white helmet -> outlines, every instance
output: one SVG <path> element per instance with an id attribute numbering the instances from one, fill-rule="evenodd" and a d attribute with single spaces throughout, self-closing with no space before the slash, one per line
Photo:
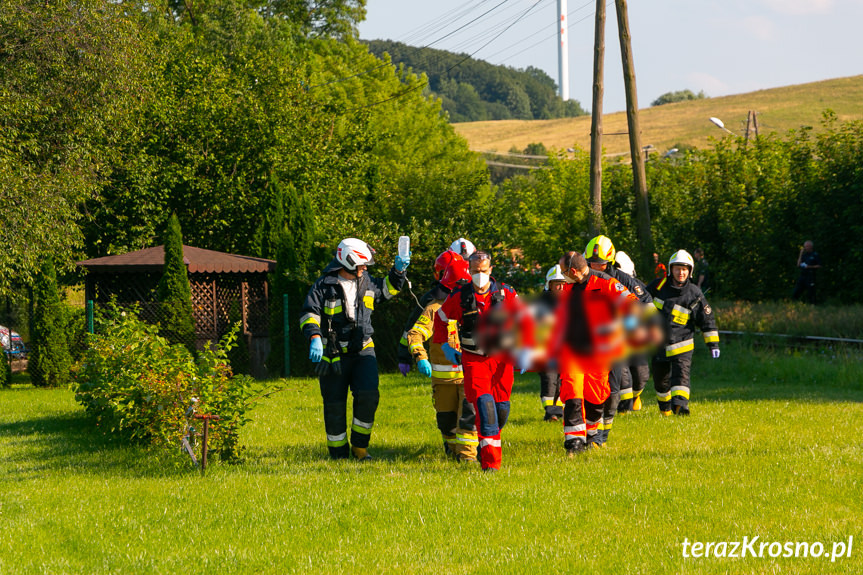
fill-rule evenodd
<path id="1" fill-rule="evenodd" d="M 476 250 L 474 244 L 465 238 L 459 238 L 450 245 L 450 250 L 462 256 L 466 261 Z"/>
<path id="2" fill-rule="evenodd" d="M 636 277 L 635 267 L 633 262 L 629 256 L 625 252 L 619 251 L 616 254 L 615 262 L 619 269 L 623 272 L 633 277 Z"/>
<path id="3" fill-rule="evenodd" d="M 549 269 L 546 275 L 545 289 L 548 290 L 550 289 L 550 282 L 555 281 L 567 281 L 561 270 L 559 265 L 555 265 L 555 266 Z"/>
<path id="4" fill-rule="evenodd" d="M 670 257 L 668 268 L 668 273 L 670 274 L 672 265 L 684 265 L 688 266 L 691 272 L 694 268 L 694 260 L 692 256 L 685 250 L 679 250 Z"/>
<path id="5" fill-rule="evenodd" d="M 354 238 L 346 238 L 339 243 L 336 253 L 336 260 L 348 271 L 355 271 L 358 265 L 374 265 L 374 257 L 375 251 L 366 243 L 361 240 Z"/>

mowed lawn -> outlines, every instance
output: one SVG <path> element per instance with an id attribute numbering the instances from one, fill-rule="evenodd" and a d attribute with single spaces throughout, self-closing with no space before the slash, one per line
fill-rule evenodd
<path id="1" fill-rule="evenodd" d="M 503 431 L 504 469 L 493 476 L 443 459 L 427 379 L 389 375 L 382 377 L 382 397 L 371 449 L 377 460 L 369 464 L 326 460 L 320 398 L 315 380 L 299 379 L 259 407 L 243 437 L 247 450 L 242 465 L 213 464 L 206 477 L 150 452 L 113 442 L 93 431 L 68 390 L 38 390 L 23 385 L 0 391 L 0 573 L 380 573 L 863 573 L 863 368 L 858 357 L 827 353 L 791 354 L 726 345 L 720 360 L 711 361 L 702 347 L 695 354 L 692 417 L 660 419 L 649 386 L 643 412 L 618 416 L 609 447 L 574 459 L 564 458 L 561 426 L 542 422 L 535 374 L 517 379 L 510 422 Z M 730 542 L 758 536 L 762 542 L 823 542 L 829 555 L 833 543 L 855 538 L 850 558 L 768 558 L 683 558 L 683 541 Z"/>

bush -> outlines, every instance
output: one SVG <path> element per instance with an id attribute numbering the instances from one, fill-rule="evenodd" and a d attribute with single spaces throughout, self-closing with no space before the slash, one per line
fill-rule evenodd
<path id="1" fill-rule="evenodd" d="M 248 376 L 233 376 L 227 357 L 236 342 L 237 327 L 218 344 L 200 351 L 195 358 L 183 344 L 172 344 L 158 334 L 158 327 L 141 322 L 134 312 L 120 312 L 114 308 L 101 322 L 96 334 L 90 336 L 89 347 L 78 375 L 76 398 L 96 420 L 98 426 L 106 433 L 118 433 L 133 441 L 158 447 L 178 449 L 189 425 L 199 426 L 185 413 L 193 401 L 197 399 L 197 413 L 210 413 L 220 416 L 221 420 L 212 424 L 209 441 L 210 449 L 226 460 L 238 457 L 238 435 L 242 426 L 249 421 L 248 413 L 256 400 L 266 395 L 263 388 Z"/>

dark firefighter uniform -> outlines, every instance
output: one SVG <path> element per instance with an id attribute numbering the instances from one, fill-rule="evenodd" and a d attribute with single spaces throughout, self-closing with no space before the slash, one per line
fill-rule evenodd
<path id="1" fill-rule="evenodd" d="M 620 375 L 620 401 L 618 407 L 619 413 L 632 410 L 634 401 L 641 395 L 649 378 L 650 371 L 649 366 L 649 354 L 645 351 L 635 350 L 622 367 Z M 644 315 L 646 319 L 655 318 L 657 310 L 653 302 L 653 298 L 650 294 L 645 284 L 638 279 L 616 268 L 615 277 L 627 286 L 630 291 L 636 295 L 645 306 Z M 629 284 L 624 280 L 623 276 L 629 278 Z"/>
<path id="2" fill-rule="evenodd" d="M 665 337 L 664 345 L 659 348 L 651 363 L 659 408 L 663 415 L 669 415 L 673 412 L 685 415 L 689 413 L 690 385 L 690 371 L 694 345 L 695 327 L 702 331 L 705 343 L 711 350 L 719 348 L 719 336 L 713 311 L 700 289 L 688 279 L 681 287 L 675 287 L 671 279 L 667 277 L 660 280 L 654 280 L 648 287 L 661 318 Z"/>
<path id="3" fill-rule="evenodd" d="M 560 397 L 560 388 L 561 382 L 559 374 L 556 370 L 543 369 L 539 371 L 540 387 L 540 397 L 544 412 L 544 421 L 559 421 L 563 416 L 563 403 Z M 553 329 L 555 312 L 558 304 L 558 299 L 551 290 L 545 289 L 541 294 L 535 308 L 536 339 L 538 347 L 546 345 Z"/>
<path id="4" fill-rule="evenodd" d="M 603 419 L 599 427 L 603 441 L 607 440 L 613 425 L 613 421 L 620 404 L 624 399 L 624 394 L 627 401 L 626 410 L 630 408 L 633 397 L 633 390 L 629 383 L 631 379 L 628 372 L 629 361 L 635 356 L 630 357 L 614 364 L 608 375 L 609 389 L 610 393 L 603 406 Z M 620 282 L 631 294 L 635 295 L 644 306 L 643 316 L 647 319 L 657 312 L 653 302 L 653 298 L 641 281 L 609 264 L 605 272 L 608 276 Z M 642 360 L 646 366 L 648 360 L 641 354 Z M 624 380 L 627 380 L 627 387 L 624 386 Z"/>
<path id="5" fill-rule="evenodd" d="M 450 321 L 456 322 L 461 346 L 465 396 L 473 405 L 476 413 L 479 444 L 479 458 L 483 469 L 500 469 L 502 459 L 501 440 L 501 431 L 507 422 L 510 410 L 510 399 L 514 377 L 512 356 L 506 349 L 508 343 L 498 340 L 495 332 L 499 327 L 502 332 L 508 332 L 507 326 L 493 325 L 492 318 L 498 316 L 504 320 L 511 319 L 520 323 L 523 345 L 532 345 L 532 324 L 522 321 L 526 318 L 514 289 L 491 278 L 489 290 L 482 294 L 477 294 L 471 283 L 453 292 L 438 311 L 434 329 L 434 343 L 442 344 L 448 342 Z"/>
<path id="6" fill-rule="evenodd" d="M 318 279 L 308 292 L 301 314 L 301 327 L 306 338 L 310 339 L 315 335 L 321 336 L 324 349 L 321 365 L 323 373 L 319 376 L 320 388 L 323 399 L 325 428 L 329 453 L 334 458 L 348 458 L 351 445 L 362 450 L 368 447 L 379 399 L 379 384 L 377 363 L 372 336 L 371 316 L 376 304 L 382 300 L 388 300 L 400 292 L 406 276 L 392 268 L 386 278 L 375 278 L 366 273 L 352 281 L 357 282 L 355 302 L 348 302 L 339 279 L 340 264 L 334 260 L 324 270 L 324 275 Z M 349 446 L 346 420 L 347 398 L 349 389 L 353 396 L 353 419 Z M 355 305 L 350 317 L 345 308 L 349 305 Z"/>

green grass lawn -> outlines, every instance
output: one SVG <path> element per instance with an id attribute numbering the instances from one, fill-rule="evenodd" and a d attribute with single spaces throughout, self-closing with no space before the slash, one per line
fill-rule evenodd
<path id="1" fill-rule="evenodd" d="M 38 390 L 20 385 L 0 391 L 0 573 L 210 573 L 283 572 L 340 573 L 863 573 L 863 434 L 863 368 L 858 358 L 812 353 L 795 355 L 725 346 L 721 360 L 711 361 L 702 347 L 696 352 L 692 417 L 660 419 L 649 388 L 643 412 L 618 416 L 608 448 L 573 459 L 564 458 L 561 427 L 542 422 L 536 375 L 518 378 L 510 422 L 503 432 L 504 468 L 496 475 L 484 475 L 475 466 L 459 466 L 443 458 L 427 379 L 389 375 L 382 377 L 382 397 L 371 450 L 378 459 L 371 464 L 326 460 L 320 398 L 315 380 L 297 379 L 259 408 L 242 436 L 247 449 L 242 465 L 213 464 L 205 477 L 143 449 L 123 446 L 93 431 L 68 390 Z M 742 541 L 744 536 L 768 542 L 824 542 L 829 554 L 833 542 L 855 540 L 850 558 L 753 558 L 682 558 L 682 541 Z"/>

